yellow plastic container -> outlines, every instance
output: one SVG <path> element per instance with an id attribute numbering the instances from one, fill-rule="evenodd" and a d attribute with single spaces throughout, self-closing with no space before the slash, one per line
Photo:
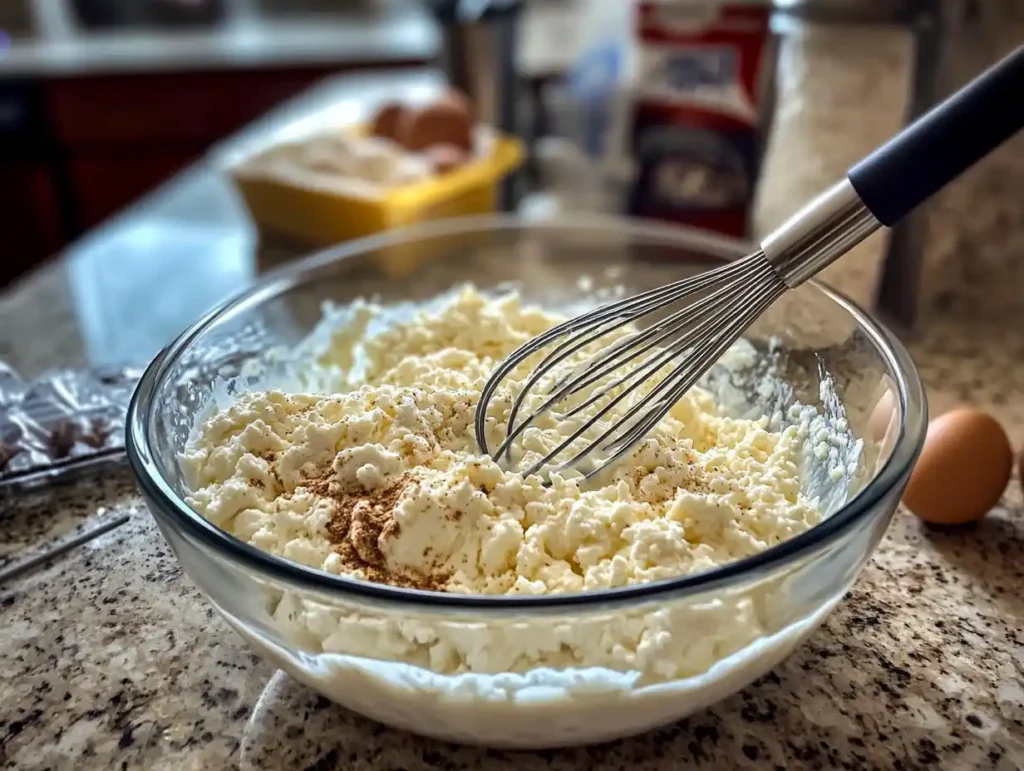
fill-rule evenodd
<path id="1" fill-rule="evenodd" d="M 340 191 L 304 186 L 247 169 L 247 163 L 236 164 L 229 171 L 252 216 L 259 226 L 320 246 L 326 246 L 396 228 L 438 219 L 489 213 L 495 211 L 500 181 L 521 165 L 525 154 L 522 143 L 514 137 L 497 136 L 489 154 L 448 173 L 399 187 L 375 199 L 346 195 Z M 423 254 L 413 245 L 395 246 L 382 256 L 383 266 L 390 274 L 399 275 L 413 268 L 429 255 Z"/>

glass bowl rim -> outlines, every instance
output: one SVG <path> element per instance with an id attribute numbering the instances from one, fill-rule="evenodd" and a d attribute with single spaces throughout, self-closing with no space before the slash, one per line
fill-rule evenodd
<path id="1" fill-rule="evenodd" d="M 923 445 L 927 419 L 927 405 L 922 381 L 907 350 L 895 335 L 846 296 L 812 279 L 806 283 L 848 314 L 886 363 L 899 395 L 901 416 L 896 442 L 888 459 L 855 497 L 815 527 L 756 554 L 703 572 L 618 588 L 547 595 L 472 595 L 403 588 L 323 572 L 258 549 L 217 527 L 187 505 L 166 480 L 149 451 L 151 418 L 157 405 L 154 398 L 166 372 L 202 333 L 213 325 L 315 279 L 318 272 L 376 250 L 417 240 L 477 232 L 606 229 L 618 236 L 660 240 L 661 246 L 703 247 L 728 260 L 756 248 L 745 242 L 690 229 L 622 218 L 581 215 L 534 221 L 511 215 L 489 215 L 444 219 L 390 231 L 326 248 L 270 272 L 249 287 L 219 304 L 183 331 L 152 360 L 135 389 L 127 411 L 126 450 L 132 474 L 158 520 L 164 515 L 173 526 L 222 556 L 281 583 L 317 593 L 338 593 L 381 604 L 440 610 L 497 612 L 605 608 L 652 599 L 660 595 L 692 596 L 763 574 L 833 543 L 857 523 L 908 474 Z"/>

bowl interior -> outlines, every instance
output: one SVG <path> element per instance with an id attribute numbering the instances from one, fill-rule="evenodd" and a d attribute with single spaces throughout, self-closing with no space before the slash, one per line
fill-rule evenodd
<path id="1" fill-rule="evenodd" d="M 159 371 L 145 435 L 148 453 L 164 482 L 180 497 L 186 488 L 178 458 L 201 411 L 240 392 L 269 385 L 289 388 L 292 359 L 308 354 L 308 342 L 325 315 L 344 316 L 349 303 L 358 298 L 373 298 L 388 309 L 388 318 L 399 319 L 469 281 L 485 292 L 519 291 L 525 301 L 567 315 L 707 269 L 744 251 L 743 244 L 670 229 L 603 220 L 531 224 L 492 217 L 422 226 L 411 233 L 374 238 L 327 252 L 284 269 L 200 322 L 170 347 Z M 745 334 L 744 355 L 727 357 L 703 381 L 728 412 L 750 416 L 777 415 L 783 424 L 794 418 L 789 408 L 797 402 L 817 409 L 831 437 L 831 456 L 822 460 L 812 436 L 806 446 L 805 492 L 819 497 L 825 514 L 832 514 L 857 495 L 889 460 L 903 433 L 909 381 L 920 390 L 911 366 L 886 346 L 885 335 L 851 305 L 811 283 L 784 296 Z"/>

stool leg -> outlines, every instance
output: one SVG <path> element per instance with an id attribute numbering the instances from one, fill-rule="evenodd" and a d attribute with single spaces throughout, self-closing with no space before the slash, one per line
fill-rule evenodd
<path id="1" fill-rule="evenodd" d="M 883 264 L 882 273 L 877 292 L 877 308 L 889 319 L 909 330 L 917 318 L 921 271 L 924 258 L 923 251 L 927 233 L 926 210 L 921 209 L 893 228 Z M 914 33 L 915 45 L 908 123 L 925 113 L 938 101 L 941 94 L 945 58 L 948 54 L 950 16 L 949 3 L 942 0 L 932 0 L 919 4 L 913 17 L 908 20 Z M 960 3 L 960 19 L 964 18 L 967 7 Z"/>

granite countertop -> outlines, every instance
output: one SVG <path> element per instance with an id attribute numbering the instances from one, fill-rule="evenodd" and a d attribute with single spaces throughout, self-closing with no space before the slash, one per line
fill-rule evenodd
<path id="1" fill-rule="evenodd" d="M 4 503 L 0 548 L 0 663 L 7 685 L 0 709 L 0 766 L 8 768 L 280 769 L 661 769 L 680 768 L 1018 769 L 1024 766 L 1024 584 L 1021 480 L 1015 478 L 1000 506 L 975 529 L 957 532 L 932 532 L 901 511 L 848 597 L 809 641 L 775 671 L 723 702 L 680 723 L 631 740 L 582 749 L 536 753 L 510 753 L 455 747 L 413 737 L 350 714 L 299 686 L 248 652 L 183 574 L 141 503 L 126 472 Z M 222 288 L 250 279 L 272 255 L 259 248 L 232 195 L 217 174 L 197 168 L 163 188 L 122 219 L 0 298 L 5 337 L 0 340 L 0 355 L 31 371 L 56 363 L 109 363 L 127 352 L 110 336 L 118 323 L 107 305 L 127 290 L 160 286 L 175 301 L 157 305 L 131 336 L 135 352 L 150 355 L 184 322 L 171 312 L 198 313 L 211 297 L 185 298 L 181 275 L 193 269 Z M 934 413 L 962 400 L 990 410 L 1002 420 L 1018 448 L 1024 440 L 1024 337 L 1019 320 L 1024 309 L 1024 145 L 1020 137 L 960 180 L 931 206 L 925 282 L 919 325 L 905 338 L 926 381 Z M 907 36 L 899 30 L 844 30 L 809 26 L 786 39 L 782 54 L 778 127 L 770 150 L 758 221 L 767 228 L 841 173 L 847 163 L 900 125 L 909 57 Z M 959 80 L 1024 37 L 1024 19 L 999 19 L 975 33 L 956 61 Z M 831 269 L 827 279 L 864 302 L 872 298 L 881 248 L 877 238 Z M 146 244 L 166 237 L 177 260 L 200 246 L 211 251 L 172 271 Z M 48 340 L 25 344 L 26 332 L 49 329 Z M 359 81 L 361 88 L 382 88 L 386 81 Z M 342 97 L 331 85 L 320 96 Z"/>

